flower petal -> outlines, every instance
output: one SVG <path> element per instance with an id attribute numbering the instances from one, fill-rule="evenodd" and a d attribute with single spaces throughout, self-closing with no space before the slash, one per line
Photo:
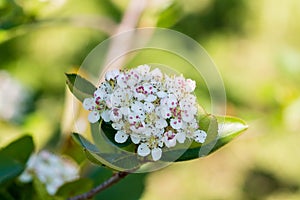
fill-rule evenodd
<path id="1" fill-rule="evenodd" d="M 171 94 L 170 94 L 167 99 L 167 104 L 169 108 L 175 108 L 177 105 L 177 99 L 175 95 Z"/>
<path id="2" fill-rule="evenodd" d="M 147 96 L 144 100 L 147 102 L 152 102 L 156 100 L 157 98 L 157 96 L 151 94 Z"/>
<path id="3" fill-rule="evenodd" d="M 155 107 L 152 103 L 148 102 L 145 102 L 144 105 L 144 109 L 147 113 L 151 113 L 154 109 Z"/>
<path id="4" fill-rule="evenodd" d="M 160 91 L 156 93 L 158 97 L 162 99 L 166 97 L 167 97 L 167 93 L 162 91 Z"/>
<path id="5" fill-rule="evenodd" d="M 149 155 L 151 151 L 150 150 L 150 149 L 147 144 L 143 143 L 139 145 L 137 151 L 138 155 L 145 157 L 145 156 Z"/>
<path id="6" fill-rule="evenodd" d="M 99 112 L 95 111 L 93 111 L 89 113 L 88 118 L 89 122 L 93 123 L 97 122 L 100 118 L 100 116 Z"/>
<path id="7" fill-rule="evenodd" d="M 194 115 L 187 111 L 185 111 L 181 113 L 182 119 L 182 120 L 186 122 L 190 122 L 194 119 Z"/>
<path id="8" fill-rule="evenodd" d="M 175 137 L 178 142 L 180 143 L 184 143 L 184 142 L 186 138 L 186 137 L 185 133 L 181 132 L 180 132 L 178 133 L 177 133 Z"/>
<path id="9" fill-rule="evenodd" d="M 181 128 L 182 128 L 182 120 L 181 120 L 177 118 L 173 119 L 171 119 L 170 122 L 171 127 L 177 130 Z"/>
<path id="10" fill-rule="evenodd" d="M 193 92 L 194 91 L 196 86 L 196 82 L 194 80 L 188 79 L 186 81 L 186 87 L 185 85 L 186 92 Z"/>
<path id="11" fill-rule="evenodd" d="M 94 110 L 95 106 L 94 98 L 85 98 L 83 102 L 83 107 L 85 110 L 89 110 L 90 111 Z"/>
<path id="12" fill-rule="evenodd" d="M 120 73 L 121 72 L 117 69 L 109 71 L 108 71 L 105 76 L 105 79 L 108 81 L 112 79 L 115 79 Z"/>
<path id="13" fill-rule="evenodd" d="M 151 150 L 151 155 L 153 160 L 156 161 L 160 159 L 162 155 L 162 151 L 161 148 L 155 148 Z"/>
<path id="14" fill-rule="evenodd" d="M 110 110 L 106 110 L 101 113 L 101 117 L 105 122 L 109 122 L 110 120 Z"/>
<path id="15" fill-rule="evenodd" d="M 155 127 L 159 128 L 159 129 L 167 127 L 168 125 L 167 121 L 164 119 L 160 119 L 155 122 Z"/>
<path id="16" fill-rule="evenodd" d="M 171 117 L 172 115 L 172 114 L 169 108 L 164 106 L 165 107 L 162 107 L 160 111 L 161 111 L 161 116 L 165 119 L 167 119 Z"/>
<path id="17" fill-rule="evenodd" d="M 205 131 L 201 130 L 197 130 L 194 134 L 194 139 L 195 141 L 200 143 L 204 143 L 206 138 L 207 134 Z"/>
<path id="18" fill-rule="evenodd" d="M 134 144 L 138 144 L 141 140 L 141 138 L 136 135 L 132 135 L 132 133 L 130 136 L 131 140 Z"/>
<path id="19" fill-rule="evenodd" d="M 122 143 L 126 142 L 126 141 L 128 138 L 129 137 L 125 132 L 121 131 L 117 131 L 117 133 L 116 133 L 114 138 L 117 143 Z"/>
<path id="20" fill-rule="evenodd" d="M 173 147 L 176 145 L 176 138 L 175 137 L 171 139 L 168 139 L 167 137 L 163 138 L 165 139 L 164 142 L 165 144 L 168 148 Z"/>

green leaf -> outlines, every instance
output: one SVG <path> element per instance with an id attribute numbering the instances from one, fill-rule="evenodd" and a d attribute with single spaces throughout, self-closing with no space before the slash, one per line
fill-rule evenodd
<path id="1" fill-rule="evenodd" d="M 24 169 L 24 165 L 23 165 L 17 161 L 12 158 L 7 156 L 7 155 L 0 154 L 0 185 L 3 183 L 13 179 L 20 175 Z"/>
<path id="2" fill-rule="evenodd" d="M 90 142 L 81 135 L 77 133 L 73 133 L 72 136 L 72 137 L 76 143 L 83 147 L 85 149 L 86 149 L 91 152 L 99 152 L 99 151 L 95 145 Z"/>
<path id="3" fill-rule="evenodd" d="M 14 141 L 8 145 L 3 149 L 0 152 L 0 154 L 6 155 L 6 156 L 10 157 L 21 164 L 25 165 L 27 162 L 27 161 L 34 150 L 34 144 L 31 136 L 27 135 L 24 136 Z"/>
<path id="4" fill-rule="evenodd" d="M 106 135 L 103 130 L 101 125 L 102 121 L 99 123 L 95 123 L 91 124 L 91 129 L 93 140 L 94 141 L 96 146 L 100 153 L 93 156 L 96 157 L 102 163 L 107 166 L 118 171 L 131 170 L 133 170 L 139 168 L 141 164 L 141 162 L 139 162 L 140 157 L 136 154 L 135 150 L 135 146 L 134 144 L 124 147 L 120 148 L 121 146 L 116 145 L 113 143 L 111 141 Z"/>
<path id="5" fill-rule="evenodd" d="M 66 82 L 70 90 L 79 101 L 84 102 L 82 101 L 86 98 L 93 97 L 93 95 L 96 89 L 97 89 L 92 83 L 87 80 L 76 74 L 66 74 L 67 80 Z"/>
<path id="6" fill-rule="evenodd" d="M 243 131 L 247 130 L 248 126 L 244 121 L 238 118 L 233 117 L 229 116 L 217 116 L 217 117 L 219 124 L 219 129 L 218 138 L 217 142 L 214 147 L 210 153 L 214 152 L 215 151 L 222 147 L 231 141 L 235 138 L 239 136 Z"/>
<path id="7" fill-rule="evenodd" d="M 105 166 L 106 167 L 117 171 L 132 170 L 139 168 L 142 163 L 140 162 L 139 158 L 133 149 L 135 149 L 135 145 L 129 145 L 125 147 L 121 148 L 118 146 L 110 142 L 110 141 L 106 136 L 101 127 L 101 123 L 95 123 L 91 124 L 91 128 L 93 137 L 95 144 L 93 144 L 81 135 L 77 133 L 73 133 L 73 138 L 77 144 L 83 147 L 85 153 L 88 160 L 97 165 Z"/>
<path id="8" fill-rule="evenodd" d="M 89 179 L 81 179 L 66 183 L 60 187 L 56 193 L 56 196 L 62 197 L 65 199 L 72 196 L 78 195 L 90 190 L 93 186 L 93 181 L 92 181 Z"/>
<path id="9" fill-rule="evenodd" d="M 206 156 L 212 153 L 225 145 L 238 136 L 249 127 L 246 124 L 243 120 L 237 118 L 226 116 L 222 116 L 204 115 L 200 117 L 199 125 L 203 131 L 204 129 L 207 133 L 207 137 L 205 143 L 201 144 L 194 142 L 191 145 L 176 161 L 176 162 L 180 161 L 184 161 L 194 159 L 201 157 Z M 171 150 L 163 153 L 161 160 L 170 161 L 176 159 L 171 155 L 176 155 L 180 150 Z"/>
<path id="10" fill-rule="evenodd" d="M 100 153 L 96 146 L 91 143 L 86 139 L 84 137 L 77 133 L 73 133 L 72 136 L 72 137 L 76 143 L 82 147 L 86 156 L 87 159 L 91 162 L 97 165 L 104 166 L 99 160 L 94 157 L 93 153 Z"/>
<path id="11" fill-rule="evenodd" d="M 26 135 L 14 141 L 8 145 L 0 151 L 0 184 L 13 179 L 20 175 L 21 173 L 24 169 L 28 159 L 32 153 L 34 149 L 34 146 L 33 141 L 31 136 Z"/>
<path id="12" fill-rule="evenodd" d="M 118 171 L 131 170 L 136 169 L 141 166 L 138 157 L 135 153 L 128 152 L 119 150 L 120 151 L 115 151 L 115 149 L 109 149 L 105 152 L 101 152 L 97 147 L 82 136 L 80 134 L 74 133 L 73 132 L 73 137 L 76 142 L 77 143 L 82 146 L 85 152 L 88 159 L 95 164 L 105 166 L 108 168 Z M 113 145 L 108 143 L 107 145 Z"/>

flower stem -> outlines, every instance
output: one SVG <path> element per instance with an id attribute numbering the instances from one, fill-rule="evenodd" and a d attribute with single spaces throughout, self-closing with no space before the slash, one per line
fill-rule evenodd
<path id="1" fill-rule="evenodd" d="M 118 182 L 122 179 L 126 177 L 129 173 L 127 172 L 119 172 L 115 174 L 107 180 L 91 190 L 83 194 L 68 198 L 68 200 L 83 200 L 90 199 L 98 193 L 104 190 L 109 187 Z"/>

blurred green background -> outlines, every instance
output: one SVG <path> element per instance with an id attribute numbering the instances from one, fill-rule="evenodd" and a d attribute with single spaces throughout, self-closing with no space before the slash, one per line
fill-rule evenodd
<path id="1" fill-rule="evenodd" d="M 69 105 L 70 96 L 65 87 L 65 72 L 76 71 L 87 55 L 96 45 L 116 32 L 121 22 L 131 28 L 155 26 L 177 30 L 195 39 L 206 49 L 218 67 L 225 84 L 227 96 L 227 114 L 240 117 L 249 123 L 249 130 L 229 145 L 207 158 L 176 164 L 146 176 L 144 192 L 142 183 L 133 179 L 132 188 L 127 185 L 128 199 L 141 199 L 145 200 L 160 199 L 203 199 L 207 200 L 228 199 L 248 199 L 287 200 L 300 199 L 300 160 L 299 156 L 300 104 L 300 23 L 300 0 L 294 0 L 199 0 L 152 0 L 146 1 L 143 10 L 139 4 L 144 1 L 104 0 L 0 0 L 0 147 L 25 133 L 33 134 L 37 149 L 48 148 L 58 153 L 68 153 L 77 160 L 82 159 L 82 155 L 74 149 L 68 137 L 72 130 L 73 123 L 84 123 L 85 118 L 72 123 Z M 123 16 L 125 12 L 131 14 L 127 22 Z M 106 195 L 116 195 L 108 190 Z"/>

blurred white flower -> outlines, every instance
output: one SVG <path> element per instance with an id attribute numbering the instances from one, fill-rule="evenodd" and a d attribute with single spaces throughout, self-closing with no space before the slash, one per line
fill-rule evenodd
<path id="1" fill-rule="evenodd" d="M 0 119 L 9 120 L 16 118 L 20 118 L 21 116 L 24 112 L 26 108 L 25 103 L 28 98 L 28 93 L 24 87 L 16 80 L 11 77 L 6 71 L 0 70 Z"/>
<path id="2" fill-rule="evenodd" d="M 33 176 L 36 176 L 40 181 L 46 185 L 47 190 L 50 195 L 54 195 L 59 187 L 63 185 L 64 183 L 69 182 L 75 180 L 79 177 L 79 167 L 72 161 L 70 159 L 62 158 L 47 151 L 42 151 L 37 154 L 33 154 L 28 161 L 27 166 L 25 170 L 19 177 L 19 181 L 26 183 L 32 181 Z"/>
<path id="3" fill-rule="evenodd" d="M 164 74 L 157 68 L 151 71 L 149 65 L 141 65 L 134 69 L 123 71 L 115 70 L 106 73 L 106 79 L 94 93 L 94 97 L 85 99 L 82 106 L 87 110 L 91 111 L 88 118 L 91 123 L 95 123 L 101 118 L 106 122 L 112 122 L 112 127 L 117 130 L 114 138 L 117 143 L 124 143 L 130 138 L 131 142 L 138 145 L 137 154 L 144 157 L 150 155 L 154 161 L 160 160 L 163 152 L 162 147 L 168 148 L 175 147 L 177 142 L 184 143 L 186 139 L 192 140 L 199 143 L 203 143 L 206 139 L 206 135 L 205 131 L 199 129 L 196 119 L 197 109 L 196 98 L 193 94 L 196 86 L 196 82 L 190 79 L 186 79 L 182 76 L 169 76 Z"/>

